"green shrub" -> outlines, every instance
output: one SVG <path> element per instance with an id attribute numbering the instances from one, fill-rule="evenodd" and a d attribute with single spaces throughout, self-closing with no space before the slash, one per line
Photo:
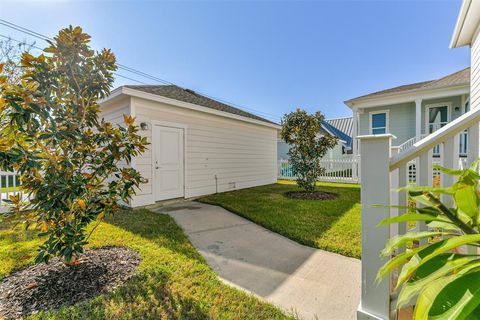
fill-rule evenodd
<path id="1" fill-rule="evenodd" d="M 281 138 L 291 146 L 288 153 L 293 173 L 296 177 L 297 185 L 308 192 L 314 192 L 316 181 L 326 170 L 321 166 L 319 161 L 326 153 L 329 149 L 334 147 L 339 142 L 336 138 L 327 133 L 322 131 L 321 123 L 325 118 L 319 111 L 312 115 L 307 114 L 304 110 L 299 109 L 286 115 L 282 118 L 282 125 Z"/>

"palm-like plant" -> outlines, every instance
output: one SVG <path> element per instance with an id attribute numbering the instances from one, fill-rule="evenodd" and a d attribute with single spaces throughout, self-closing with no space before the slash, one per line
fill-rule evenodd
<path id="1" fill-rule="evenodd" d="M 406 214 L 383 220 L 381 226 L 395 223 L 426 222 L 429 231 L 413 231 L 390 238 L 381 254 L 385 257 L 391 257 L 396 252 L 400 252 L 393 257 L 378 271 L 377 281 L 400 267 L 395 289 L 399 291 L 397 305 L 399 309 L 415 301 L 414 319 L 480 319 L 480 256 L 477 249 L 480 245 L 480 223 L 479 206 L 480 202 L 478 162 L 474 162 L 468 170 L 452 170 L 436 166 L 445 174 L 456 176 L 457 181 L 447 188 L 415 186 L 409 186 L 399 190 L 407 192 L 420 206 L 408 205 Z M 441 200 L 440 195 L 453 198 L 454 207 L 447 207 Z M 420 244 L 416 247 L 410 245 L 416 241 Z"/>

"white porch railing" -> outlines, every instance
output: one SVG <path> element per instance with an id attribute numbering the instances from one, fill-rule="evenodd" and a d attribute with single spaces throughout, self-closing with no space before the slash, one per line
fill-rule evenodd
<path id="1" fill-rule="evenodd" d="M 357 157 L 352 156 L 338 159 L 321 159 L 320 164 L 325 170 L 324 174 L 318 179 L 319 181 L 349 183 L 359 183 L 358 174 L 358 166 L 359 162 Z M 294 180 L 296 177 L 293 172 L 292 166 L 289 160 L 282 159 L 278 161 L 278 179 Z"/>
<path id="2" fill-rule="evenodd" d="M 394 307 L 392 289 L 393 279 L 385 279 L 378 285 L 374 283 L 378 270 L 388 260 L 380 258 L 379 254 L 388 239 L 398 234 L 404 234 L 407 230 L 407 224 L 402 224 L 388 227 L 377 227 L 378 223 L 384 219 L 405 213 L 405 209 L 391 208 L 376 208 L 371 205 L 378 204 L 386 204 L 406 206 L 408 202 L 407 194 L 403 192 L 398 193 L 395 190 L 410 183 L 411 165 L 415 163 L 415 180 L 420 185 L 432 185 L 434 181 L 434 174 L 432 166 L 433 159 L 432 154 L 435 147 L 440 146 L 442 156 L 439 161 L 443 167 L 456 169 L 469 164 L 479 157 L 480 113 L 480 108 L 468 112 L 414 144 L 402 153 L 392 154 L 391 141 L 393 136 L 389 134 L 362 136 L 358 137 L 361 144 L 361 176 L 362 186 L 361 190 L 362 242 L 362 296 L 357 315 L 359 319 L 393 319 Z M 466 161 L 459 161 L 459 136 L 468 129 L 468 153 Z M 451 185 L 454 179 L 450 176 L 438 173 L 439 177 L 436 182 L 443 186 Z M 449 197 L 443 199 L 447 205 L 451 205 L 453 200 Z M 421 230 L 426 230 L 426 224 L 420 223 L 417 227 Z"/>
<path id="3" fill-rule="evenodd" d="M 412 159 L 414 160 L 409 161 L 407 165 L 407 181 L 410 183 L 416 183 L 416 176 L 417 178 L 416 169 L 416 163 L 417 163 L 416 159 Z M 465 169 L 467 166 L 467 158 L 465 157 L 459 157 L 457 160 L 459 169 Z M 442 165 L 443 161 L 441 157 L 433 157 L 432 160 L 432 165 Z M 438 169 L 433 169 L 433 177 L 440 177 L 440 173 Z"/>
<path id="4" fill-rule="evenodd" d="M 459 154 L 463 156 L 467 156 L 467 149 L 468 135 L 467 131 L 465 131 L 459 134 Z M 398 146 L 399 152 L 400 153 L 402 153 L 412 147 L 415 143 L 419 141 L 420 140 L 416 137 L 412 137 L 400 145 Z M 438 146 L 433 148 L 433 154 L 440 154 L 440 151 Z M 422 134 L 420 139 L 424 139 L 427 135 L 426 134 Z"/>
<path id="5" fill-rule="evenodd" d="M 399 152 L 401 153 L 410 148 L 417 142 L 417 137 L 412 137 L 406 141 L 397 148 L 399 148 Z"/>
<path id="6" fill-rule="evenodd" d="M 15 172 L 1 171 L 0 172 L 0 206 L 3 206 L 7 204 L 3 201 L 9 198 L 10 195 L 16 195 L 20 192 L 19 190 L 20 182 L 18 178 L 18 176 Z"/>

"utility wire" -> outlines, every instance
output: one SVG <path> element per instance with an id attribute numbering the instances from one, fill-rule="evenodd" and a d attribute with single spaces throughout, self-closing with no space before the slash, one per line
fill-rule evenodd
<path id="1" fill-rule="evenodd" d="M 25 45 L 39 50 L 43 51 L 43 49 L 39 47 L 32 44 L 26 43 L 28 42 L 18 40 L 11 37 L 0 34 L 0 37 L 10 40 L 14 41 L 22 45 Z M 131 78 L 115 72 L 112 74 L 114 74 L 119 77 L 145 85 L 147 85 L 147 83 Z"/>
<path id="2" fill-rule="evenodd" d="M 53 41 L 54 39 L 30 29 L 26 28 L 3 19 L 0 19 L 0 24 L 15 30 L 29 35 L 35 37 L 44 41 Z M 173 85 L 185 89 L 185 88 L 163 79 L 141 71 L 127 66 L 119 63 L 117 63 L 118 68 L 123 70 L 145 78 L 150 80 L 169 85 Z M 257 114 L 277 120 L 281 119 L 280 116 L 264 112 L 238 105 L 234 103 L 221 99 L 217 98 L 198 92 L 200 94 L 206 97 L 237 108 L 241 110 L 246 110 L 257 113 Z M 123 78 L 145 85 L 147 85 L 147 83 L 115 73 L 113 74 Z M 25 43 L 18 40 L 13 39 L 4 35 L 0 35 L 3 37 L 8 39 L 9 38 L 15 41 L 21 43 Z M 43 51 L 44 50 L 36 46 L 30 46 Z"/>

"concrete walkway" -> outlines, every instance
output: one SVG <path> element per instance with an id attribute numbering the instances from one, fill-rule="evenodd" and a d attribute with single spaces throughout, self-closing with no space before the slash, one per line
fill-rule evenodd
<path id="1" fill-rule="evenodd" d="M 287 311 L 294 312 L 304 319 L 347 320 L 356 318 L 356 310 L 360 297 L 360 261 L 355 259 L 301 245 L 238 216 L 220 207 L 192 202 L 182 202 L 152 210 L 171 215 L 184 230 L 193 244 L 205 258 L 213 270 L 225 281 L 259 296 Z"/>

